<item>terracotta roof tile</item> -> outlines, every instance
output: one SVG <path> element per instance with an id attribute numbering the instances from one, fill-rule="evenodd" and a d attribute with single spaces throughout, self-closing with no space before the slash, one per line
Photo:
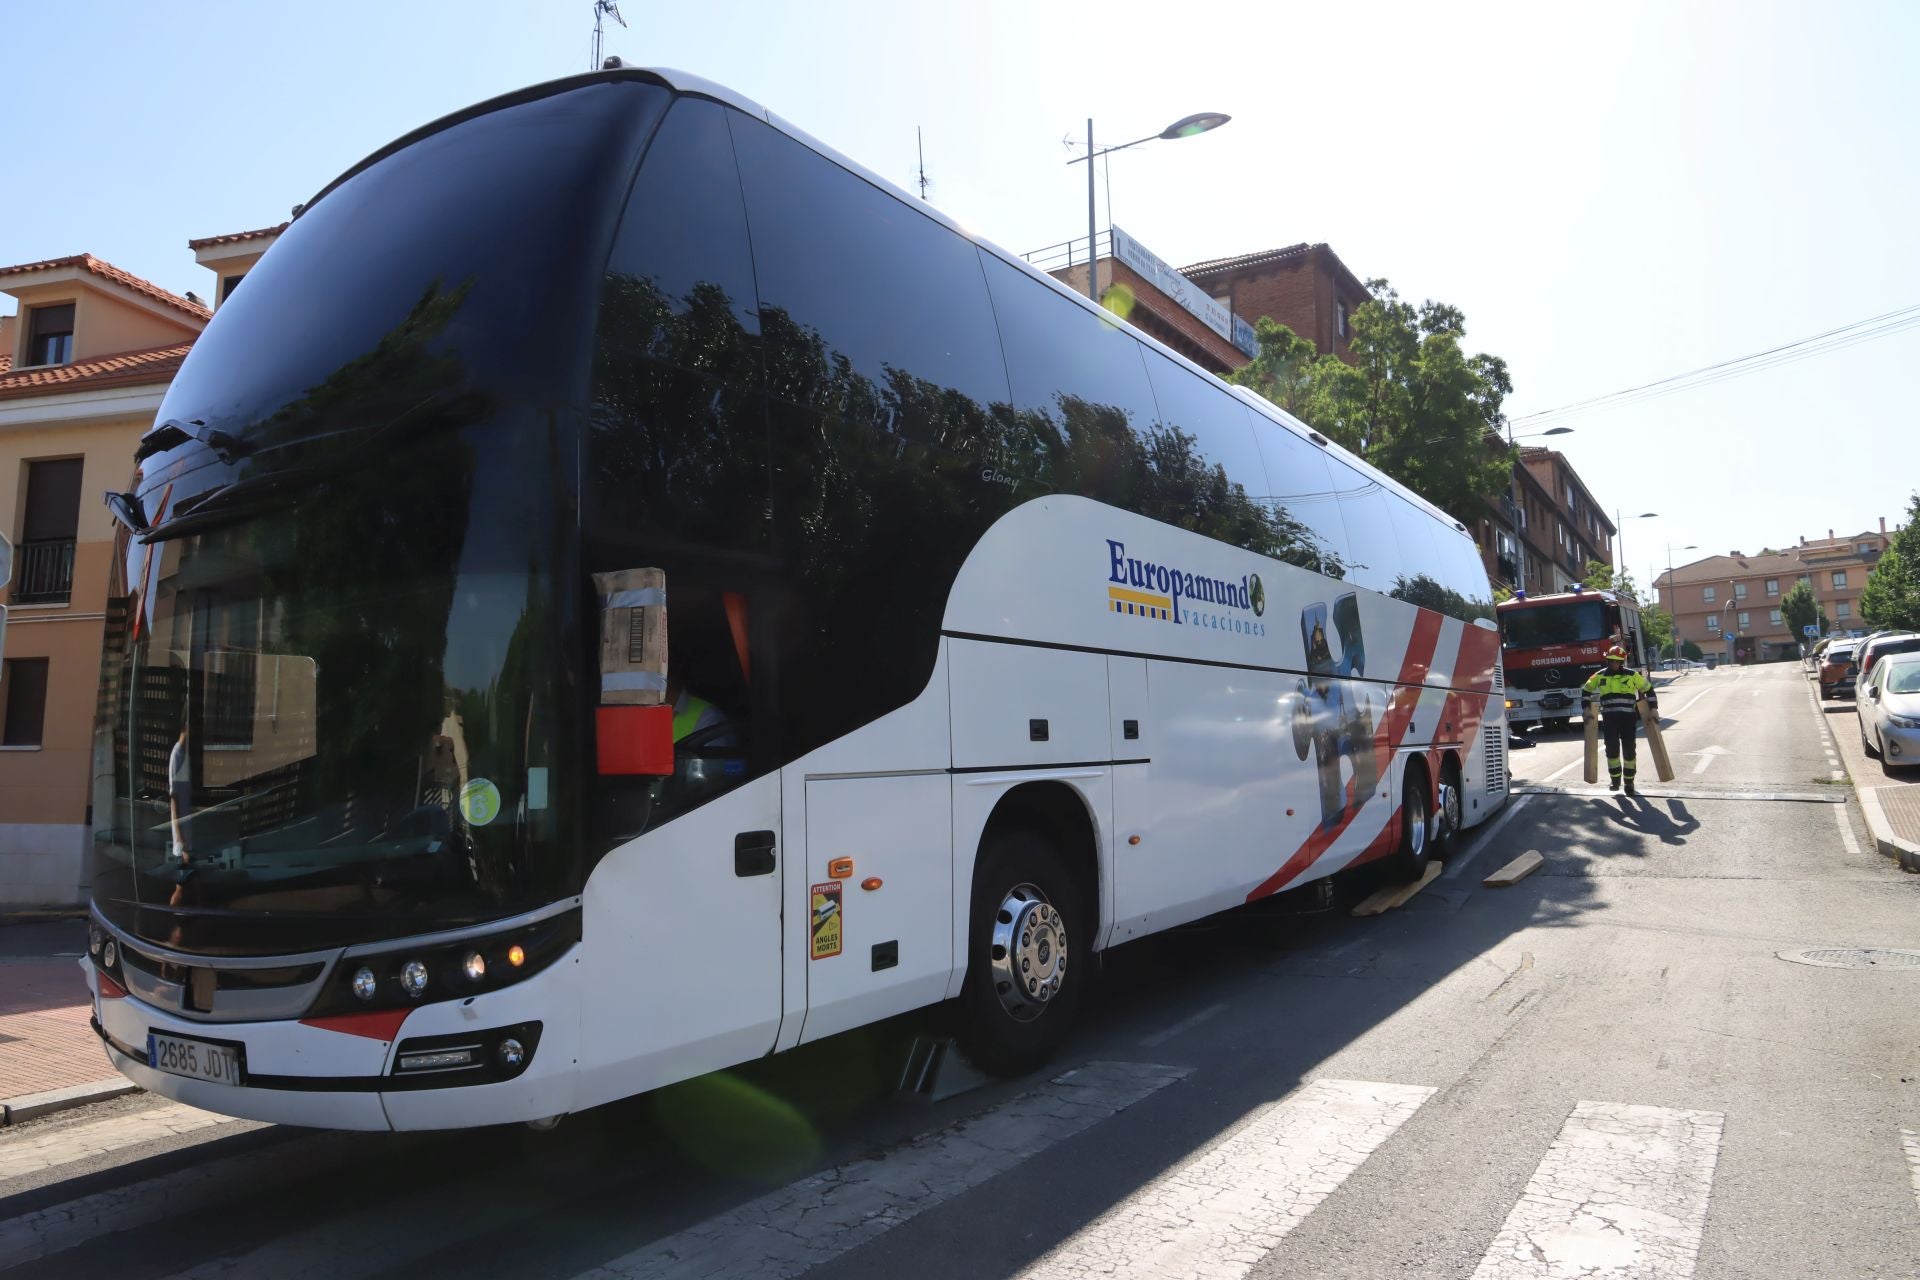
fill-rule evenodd
<path id="1" fill-rule="evenodd" d="M 25 368 L 16 371 L 9 368 L 10 362 L 0 363 L 0 399 L 53 394 L 67 391 L 96 389 L 103 386 L 171 381 L 192 346 L 192 341 L 167 346 L 104 356 L 63 365 Z"/>
<path id="2" fill-rule="evenodd" d="M 211 318 L 212 311 L 206 307 L 175 294 L 87 253 L 64 258 L 0 267 L 0 277 L 67 267 L 78 267 L 203 321 Z"/>
<path id="3" fill-rule="evenodd" d="M 290 224 L 284 221 L 276 226 L 237 233 L 188 240 L 188 248 L 197 251 L 204 248 L 240 242 L 277 235 Z"/>
<path id="4" fill-rule="evenodd" d="M 1292 259 L 1304 256 L 1312 246 L 1303 242 L 1291 246 L 1231 257 L 1206 260 L 1179 269 L 1181 274 L 1191 277 L 1198 275 L 1249 268 Z"/>

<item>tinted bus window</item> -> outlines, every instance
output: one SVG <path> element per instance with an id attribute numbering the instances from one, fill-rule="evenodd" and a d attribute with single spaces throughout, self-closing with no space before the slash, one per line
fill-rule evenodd
<path id="1" fill-rule="evenodd" d="M 1059 297 L 1051 289 L 991 255 L 982 254 L 1005 354 L 1011 393 L 1010 438 L 1023 442 L 1034 465 L 1044 469 L 1037 478 L 1049 490 L 1079 494 L 1164 520 L 1170 511 L 1152 482 L 1146 439 L 1159 414 L 1138 341 L 1114 322 Z"/>
<path id="2" fill-rule="evenodd" d="M 1392 491 L 1383 491 L 1383 498 L 1401 556 L 1393 574 L 1392 593 L 1396 598 L 1452 615 L 1459 606 L 1449 607 L 1450 584 L 1439 562 L 1431 517 Z"/>
<path id="3" fill-rule="evenodd" d="M 1349 552 L 1346 533 L 1324 449 L 1249 410 L 1267 476 L 1267 493 L 1275 520 L 1309 548 L 1311 554 L 1283 557 L 1332 577 L 1346 577 Z"/>
<path id="4" fill-rule="evenodd" d="M 1329 456 L 1326 461 L 1338 499 L 1349 547 L 1348 580 L 1383 593 L 1393 593 L 1396 579 L 1403 573 L 1387 495 L 1380 483 L 1360 473 L 1337 457 Z"/>
<path id="5" fill-rule="evenodd" d="M 932 674 L 946 598 L 960 564 L 986 527 L 1017 498 L 980 459 L 992 456 L 1007 393 L 1006 371 L 978 252 L 969 240 L 762 122 L 735 113 L 730 118 L 752 240 L 766 380 L 775 554 L 766 571 L 777 649 L 753 669 L 776 671 L 781 756 L 789 760 L 905 704 L 920 693 Z"/>
<path id="6" fill-rule="evenodd" d="M 1262 554 L 1302 563 L 1314 558 L 1310 548 L 1276 519 L 1265 499 L 1266 479 L 1246 407 L 1160 353 L 1141 346 L 1158 411 L 1147 445 L 1159 518 Z"/>
<path id="7" fill-rule="evenodd" d="M 610 259 L 602 292 L 594 358 L 585 500 L 587 569 L 594 572 L 653 564 L 633 542 L 649 530 L 708 546 L 766 548 L 769 523 L 764 415 L 758 393 L 760 359 L 752 258 L 725 108 L 708 101 L 682 98 L 673 106 L 646 155 Z"/>
<path id="8" fill-rule="evenodd" d="M 1008 384 L 975 246 L 912 207 L 761 122 L 735 114 L 732 123 L 753 240 L 772 395 L 792 403 L 822 407 L 912 440 L 930 440 L 937 432 L 941 397 L 957 393 L 982 406 L 1005 397 Z"/>
<path id="9" fill-rule="evenodd" d="M 1458 615 L 1467 620 L 1494 617 L 1494 603 L 1481 552 L 1470 537 L 1456 530 L 1436 525 L 1434 539 L 1451 590 L 1460 596 L 1464 607 Z"/>

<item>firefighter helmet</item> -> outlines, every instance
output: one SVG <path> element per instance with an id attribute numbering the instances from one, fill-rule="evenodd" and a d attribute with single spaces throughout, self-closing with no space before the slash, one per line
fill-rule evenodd
<path id="1" fill-rule="evenodd" d="M 1621 645 L 1614 645 L 1608 649 L 1605 656 L 1607 660 L 1624 662 L 1628 656 L 1626 651 Z"/>

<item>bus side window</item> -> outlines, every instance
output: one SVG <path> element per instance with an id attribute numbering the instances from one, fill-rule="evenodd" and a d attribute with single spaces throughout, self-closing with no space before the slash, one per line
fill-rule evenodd
<path id="1" fill-rule="evenodd" d="M 1404 572 L 1388 506 L 1388 495 L 1381 483 L 1368 477 L 1336 457 L 1328 456 L 1328 464 L 1350 549 L 1348 581 L 1384 593 L 1393 593 L 1396 579 Z"/>
<path id="2" fill-rule="evenodd" d="M 1267 499 L 1273 518 L 1285 537 L 1299 545 L 1299 554 L 1282 554 L 1282 558 L 1336 578 L 1347 577 L 1348 542 L 1324 449 L 1248 409 L 1263 464 Z"/>
<path id="3" fill-rule="evenodd" d="M 1157 517 L 1264 555 L 1286 558 L 1294 545 L 1283 539 L 1265 501 L 1265 477 L 1246 407 L 1158 352 L 1142 347 L 1158 412 L 1148 442 L 1162 499 L 1169 513 Z"/>

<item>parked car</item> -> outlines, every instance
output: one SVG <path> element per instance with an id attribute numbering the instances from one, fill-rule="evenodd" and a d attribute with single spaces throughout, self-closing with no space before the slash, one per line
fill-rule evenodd
<path id="1" fill-rule="evenodd" d="M 1832 642 L 1831 638 L 1822 638 L 1814 643 L 1807 652 L 1804 660 L 1808 675 L 1817 675 L 1822 660 L 1826 651 L 1830 646 Z"/>
<path id="2" fill-rule="evenodd" d="M 1825 700 L 1836 698 L 1842 692 L 1853 693 L 1856 680 L 1856 668 L 1854 662 L 1854 645 L 1852 641 L 1842 641 L 1829 646 L 1822 657 L 1818 675 L 1820 699 Z"/>
<path id="3" fill-rule="evenodd" d="M 1920 650 L 1920 633 L 1900 631 L 1886 631 L 1870 636 L 1856 648 L 1856 660 L 1860 679 L 1865 680 L 1881 658 L 1892 654 Z"/>
<path id="4" fill-rule="evenodd" d="M 1920 765 L 1920 651 L 1884 655 L 1875 665 L 1872 674 L 1863 680 L 1856 707 L 1863 744 L 1869 755 L 1879 755 L 1887 766 Z"/>

